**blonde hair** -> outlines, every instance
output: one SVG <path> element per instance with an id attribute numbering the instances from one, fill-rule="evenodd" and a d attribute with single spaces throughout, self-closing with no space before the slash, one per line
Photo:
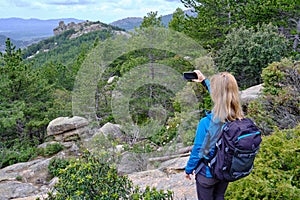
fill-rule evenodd
<path id="1" fill-rule="evenodd" d="M 220 73 L 215 75 L 211 77 L 211 95 L 214 105 L 213 107 L 214 119 L 218 119 L 222 122 L 224 122 L 228 120 L 231 121 L 238 119 L 242 119 L 244 116 L 241 105 L 239 97 L 239 91 L 237 82 L 233 75 L 227 72 L 222 72 Z"/>

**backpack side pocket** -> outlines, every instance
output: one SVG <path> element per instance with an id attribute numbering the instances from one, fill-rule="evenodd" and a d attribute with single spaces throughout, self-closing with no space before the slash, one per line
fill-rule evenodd
<path id="1" fill-rule="evenodd" d="M 258 148 L 253 151 L 245 151 L 237 149 L 236 149 L 233 157 L 231 166 L 230 170 L 230 174 L 234 179 L 238 179 L 246 176 L 250 174 L 253 168 L 254 162 L 255 157 L 258 152 L 259 148 Z"/>

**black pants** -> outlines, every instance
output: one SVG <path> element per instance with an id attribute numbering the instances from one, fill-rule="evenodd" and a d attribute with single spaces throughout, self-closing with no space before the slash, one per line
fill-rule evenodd
<path id="1" fill-rule="evenodd" d="M 224 195 L 228 185 L 228 182 L 224 182 L 211 178 L 207 178 L 199 173 L 196 176 L 196 185 L 198 200 L 224 200 Z"/>

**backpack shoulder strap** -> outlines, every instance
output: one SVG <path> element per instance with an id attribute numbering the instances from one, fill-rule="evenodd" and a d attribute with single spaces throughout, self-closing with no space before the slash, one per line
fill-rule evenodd
<path id="1" fill-rule="evenodd" d="M 204 155 L 203 158 L 201 158 L 196 168 L 195 169 L 195 174 L 199 173 L 199 172 L 202 168 L 202 167 L 206 166 L 210 166 L 210 163 L 212 163 L 212 160 L 215 160 L 216 154 L 217 152 L 215 148 L 214 154 L 211 156 Z M 220 140 L 222 136 L 222 133 L 224 128 L 227 123 L 226 121 L 222 126 L 218 135 L 217 140 L 216 146 L 220 146 L 220 145 L 222 141 L 223 140 Z"/>

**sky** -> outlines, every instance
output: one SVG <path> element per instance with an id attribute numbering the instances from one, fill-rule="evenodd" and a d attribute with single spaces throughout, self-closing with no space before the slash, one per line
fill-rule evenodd
<path id="1" fill-rule="evenodd" d="M 73 18 L 92 21 L 100 21 L 106 23 L 111 23 L 111 22 L 129 17 L 145 17 L 150 11 L 158 12 L 158 16 L 170 14 L 174 12 L 177 8 L 186 9 L 180 0 L 0 0 L 0 18 L 20 17 L 26 19 L 33 18 L 44 19 Z"/>

